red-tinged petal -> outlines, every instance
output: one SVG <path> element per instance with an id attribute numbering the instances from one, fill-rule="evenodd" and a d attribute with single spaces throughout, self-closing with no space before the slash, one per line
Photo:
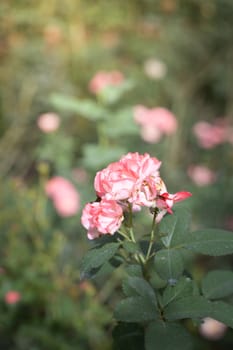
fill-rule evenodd
<path id="1" fill-rule="evenodd" d="M 193 195 L 189 192 L 184 191 L 180 191 L 180 192 L 175 193 L 173 198 L 174 202 L 178 202 L 190 197 L 191 196 Z"/>

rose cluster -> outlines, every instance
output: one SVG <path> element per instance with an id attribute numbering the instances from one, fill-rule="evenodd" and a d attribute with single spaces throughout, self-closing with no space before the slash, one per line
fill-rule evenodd
<path id="1" fill-rule="evenodd" d="M 160 176 L 159 169 L 162 163 L 158 159 L 147 154 L 142 155 L 137 153 L 129 153 L 121 158 L 118 162 L 111 163 L 105 168 L 97 173 L 94 181 L 94 185 L 98 200 L 94 202 L 86 204 L 83 210 L 81 221 L 83 226 L 88 230 L 88 239 L 94 239 L 104 234 L 114 234 L 120 227 L 124 218 L 124 211 L 138 209 L 145 207 L 156 209 L 156 221 L 159 222 L 166 213 L 172 213 L 172 207 L 174 203 L 191 196 L 190 192 L 180 192 L 173 194 L 169 194 L 165 185 Z"/>

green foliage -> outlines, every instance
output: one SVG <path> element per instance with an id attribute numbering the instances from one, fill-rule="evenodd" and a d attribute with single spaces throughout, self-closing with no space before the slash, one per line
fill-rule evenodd
<path id="1" fill-rule="evenodd" d="M 198 288 L 195 283 L 194 281 L 187 277 L 182 276 L 179 280 L 178 280 L 176 284 L 172 285 L 168 285 L 164 290 L 162 297 L 162 306 L 165 307 L 170 303 L 181 298 L 192 295 L 195 295 L 199 293 Z"/>
<path id="2" fill-rule="evenodd" d="M 146 330 L 145 335 L 145 350 L 151 350 L 155 349 L 162 350 L 167 350 L 180 349 L 189 350 L 193 349 L 193 343 L 191 335 L 188 332 L 181 324 L 175 323 L 164 323 L 160 321 L 150 323 Z"/>
<path id="3" fill-rule="evenodd" d="M 92 121 L 107 119 L 108 115 L 108 111 L 104 108 L 100 106 L 95 102 L 91 100 L 81 100 L 77 98 L 73 98 L 68 96 L 66 96 L 59 94 L 53 94 L 51 97 L 51 104 L 60 111 L 67 111 L 71 113 L 75 113 L 80 115 Z"/>
<path id="4" fill-rule="evenodd" d="M 95 248 L 89 251 L 85 256 L 82 261 L 81 268 L 81 278 L 85 278 L 89 276 L 92 270 L 100 267 L 105 263 L 111 259 L 116 253 L 118 249 L 120 244 L 118 243 L 109 243 L 99 248 Z"/>
<path id="5" fill-rule="evenodd" d="M 139 324 L 133 323 L 125 323 L 121 322 L 114 328 L 113 333 L 113 340 L 114 338 L 113 349 L 116 350 L 125 350 L 123 349 L 132 350 L 143 350 L 144 348 L 144 335 L 143 328 L 138 325 Z"/>
<path id="6" fill-rule="evenodd" d="M 180 208 L 176 208 L 174 214 L 172 215 L 166 215 L 159 226 L 159 234 L 160 234 L 162 238 L 161 239 L 166 248 L 174 247 L 182 243 L 186 238 L 186 237 L 189 233 L 189 226 L 191 217 L 189 212 L 185 209 Z"/>
<path id="7" fill-rule="evenodd" d="M 147 298 L 146 298 L 139 296 L 133 296 L 135 297 L 131 297 L 124 299 L 116 306 L 114 314 L 116 320 L 126 322 L 136 322 L 141 323 L 147 321 L 155 320 L 158 319 L 158 313 L 156 308 L 154 304 Z"/>
<path id="8" fill-rule="evenodd" d="M 201 296 L 193 296 L 189 297 L 186 297 L 176 301 L 168 305 L 165 309 L 164 315 L 166 319 L 170 321 L 172 320 L 176 320 L 188 318 L 192 318 L 194 319 L 198 318 L 211 317 L 223 323 L 232 328 L 233 328 L 233 305 L 229 304 L 219 301 L 212 302 L 208 300 Z"/>
<path id="9" fill-rule="evenodd" d="M 179 251 L 177 250 L 163 249 L 156 253 L 156 254 L 154 258 L 154 267 L 157 272 L 160 276 L 162 278 L 167 280 L 172 284 L 181 275 L 184 269 L 184 266 L 182 257 Z"/>
<path id="10" fill-rule="evenodd" d="M 213 270 L 215 271 L 210 271 L 204 278 L 202 281 L 202 290 L 203 294 L 206 298 L 211 299 L 211 300 L 224 298 L 232 295 L 233 293 L 233 273 L 232 271 L 222 270 Z"/>
<path id="11" fill-rule="evenodd" d="M 203 230 L 199 230 L 191 233 L 187 235 L 182 245 L 184 247 L 193 251 L 197 253 L 209 255 L 214 256 L 228 255 L 233 253 L 233 233 L 229 231 L 222 230 L 216 229 L 207 229 Z"/>

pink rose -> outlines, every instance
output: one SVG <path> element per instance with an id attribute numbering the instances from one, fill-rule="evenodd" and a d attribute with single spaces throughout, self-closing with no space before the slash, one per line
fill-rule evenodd
<path id="1" fill-rule="evenodd" d="M 58 115 L 54 113 L 46 113 L 39 116 L 37 122 L 38 127 L 45 133 L 51 133 L 55 131 L 59 128 L 60 123 L 60 119 Z"/>
<path id="2" fill-rule="evenodd" d="M 214 183 L 216 179 L 216 173 L 211 170 L 208 167 L 200 165 L 191 165 L 188 169 L 188 174 L 195 184 L 199 186 L 205 186 Z"/>
<path id="3" fill-rule="evenodd" d="M 141 125 L 141 136 L 145 141 L 150 143 L 154 143 L 159 141 L 163 135 L 169 135 L 174 133 L 177 129 L 177 121 L 175 116 L 167 109 L 160 107 L 151 109 L 141 105 L 139 105 L 134 108 L 134 119 L 137 124 Z"/>
<path id="4" fill-rule="evenodd" d="M 158 223 L 166 213 L 172 213 L 172 207 L 175 203 L 190 197 L 192 193 L 183 191 L 172 194 L 168 193 L 166 186 L 161 178 L 159 174 L 159 170 L 161 163 L 157 158 L 153 157 L 146 153 L 142 155 L 137 152 L 125 154 L 118 162 L 111 163 L 103 170 L 97 172 L 94 182 L 94 186 L 97 194 L 100 200 L 99 202 L 90 203 L 85 206 L 82 216 L 82 224 L 88 231 L 88 236 L 91 240 L 103 234 L 113 234 L 120 226 L 123 219 L 123 210 L 126 211 L 130 210 L 130 206 L 133 210 L 140 210 L 141 206 L 158 209 L 158 214 L 156 220 Z"/>
<path id="5" fill-rule="evenodd" d="M 159 169 L 161 162 L 156 158 L 152 158 L 147 154 L 141 155 L 137 153 L 129 153 L 121 158 L 119 162 L 111 163 L 108 167 L 97 173 L 94 181 L 94 185 L 96 192 L 99 197 L 104 197 L 108 199 L 121 200 L 127 200 L 136 205 L 141 205 L 142 200 L 142 196 L 149 197 L 148 200 L 151 200 L 152 196 L 156 196 L 156 190 L 155 185 L 152 180 L 159 176 Z M 140 203 L 138 203 L 136 198 L 138 198 Z M 137 193 L 142 191 L 141 195 Z"/>
<path id="6" fill-rule="evenodd" d="M 120 227 L 123 220 L 123 211 L 120 205 L 114 200 L 109 200 L 103 199 L 99 202 L 88 203 L 84 208 L 81 219 L 82 224 L 88 231 L 87 235 L 90 240 L 94 239 L 104 234 L 109 234 L 113 235 Z"/>
<path id="7" fill-rule="evenodd" d="M 21 294 L 19 292 L 15 291 L 11 290 L 13 291 L 8 291 L 5 295 L 5 302 L 10 305 L 13 304 L 15 304 L 19 302 L 21 298 Z"/>
<path id="8" fill-rule="evenodd" d="M 118 71 L 112 71 L 108 72 L 104 71 L 99 71 L 91 80 L 89 84 L 89 90 L 93 93 L 97 94 L 101 92 L 104 89 L 109 86 L 115 86 L 119 85 L 124 81 L 124 77 L 122 73 Z"/>
<path id="9" fill-rule="evenodd" d="M 46 184 L 45 190 L 47 195 L 52 199 L 55 208 L 59 215 L 63 217 L 67 217 L 75 215 L 78 211 L 80 207 L 80 200 L 79 195 L 76 189 L 71 182 L 64 178 L 59 176 L 57 176 L 50 179 Z"/>

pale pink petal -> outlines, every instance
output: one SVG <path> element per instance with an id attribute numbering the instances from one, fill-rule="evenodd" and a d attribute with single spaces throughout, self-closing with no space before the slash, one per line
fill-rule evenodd
<path id="1" fill-rule="evenodd" d="M 37 124 L 41 131 L 42 131 L 45 133 L 51 133 L 55 131 L 59 128 L 60 123 L 60 119 L 58 115 L 54 113 L 47 113 L 40 115 L 37 120 Z"/>

